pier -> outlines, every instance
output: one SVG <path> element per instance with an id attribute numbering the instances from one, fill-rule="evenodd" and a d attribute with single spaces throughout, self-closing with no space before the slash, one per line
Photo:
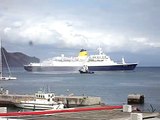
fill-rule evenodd
<path id="1" fill-rule="evenodd" d="M 134 106 L 128 105 L 118 106 L 102 105 L 101 99 L 100 97 L 86 96 L 74 96 L 70 95 L 68 96 L 60 95 L 62 96 L 55 96 L 54 100 L 58 102 L 58 101 L 62 101 L 66 106 L 67 108 L 59 110 L 55 110 L 35 111 L 28 111 L 12 112 L 8 112 L 6 110 L 8 109 L 3 110 L 6 111 L 6 112 L 0 112 L 0 120 L 2 116 L 2 118 L 7 120 L 9 118 L 20 118 L 24 119 L 41 120 L 50 120 L 54 119 L 59 120 L 75 120 L 73 119 L 82 120 L 88 120 L 92 119 L 97 120 L 141 120 L 145 119 L 150 120 L 160 120 L 160 113 L 156 112 L 144 112 L 138 111 L 134 108 L 133 110 Z M 35 95 L 24 95 L 12 94 L 8 94 L 8 92 L 5 92 L 0 94 L 0 105 L 2 108 L 10 106 L 13 106 L 21 101 L 30 100 L 35 100 Z"/>
<path id="2" fill-rule="evenodd" d="M 55 101 L 61 101 L 65 104 L 66 104 L 69 109 L 69 107 L 84 106 L 99 105 L 101 104 L 101 98 L 100 97 L 86 96 L 56 96 L 55 99 Z"/>
<path id="3" fill-rule="evenodd" d="M 156 113 L 132 111 L 133 112 L 123 112 L 122 110 L 122 106 L 89 106 L 91 107 L 86 107 L 70 108 L 59 110 L 55 110 L 37 111 L 17 112 L 1 113 L 0 114 L 0 120 L 2 116 L 2 118 L 7 120 L 8 118 L 17 119 L 24 119 L 41 120 L 54 120 L 52 119 L 61 120 L 100 120 L 145 120 L 143 119 L 150 120 L 160 120 L 160 115 L 157 111 Z"/>
<path id="4" fill-rule="evenodd" d="M 2 111 L 0 114 L 0 118 L 2 117 L 3 119 L 14 118 L 30 119 L 35 120 L 50 120 L 54 119 L 59 120 L 75 120 L 73 119 L 82 120 L 88 120 L 92 119 L 97 120 L 141 120 L 145 119 L 150 120 L 160 120 L 160 115 L 157 111 L 156 113 L 152 112 L 147 112 L 149 113 L 137 111 L 133 109 L 132 109 L 131 105 L 116 106 L 102 105 L 101 104 L 101 99 L 100 97 L 82 96 L 57 96 L 53 99 L 56 101 L 61 101 L 65 104 L 66 104 L 68 108 L 63 109 L 59 110 L 55 110 L 35 111 L 28 111 L 14 112 L 10 112 L 6 113 L 7 111 L 4 113 Z M 11 106 L 16 104 L 23 100 L 34 100 L 35 96 L 34 95 L 30 95 L 4 94 L 0 94 L 0 106 Z M 70 107 L 74 107 L 75 108 L 70 108 Z"/>
<path id="5" fill-rule="evenodd" d="M 84 96 L 55 96 L 55 98 L 54 98 L 56 102 L 58 101 L 62 101 L 67 107 L 71 107 L 84 106 L 99 105 L 101 104 L 101 99 L 100 97 Z M 0 106 L 12 106 L 21 101 L 31 100 L 35 100 L 35 96 L 33 95 L 21 95 L 13 94 L 15 95 L 11 94 L 0 94 Z"/>

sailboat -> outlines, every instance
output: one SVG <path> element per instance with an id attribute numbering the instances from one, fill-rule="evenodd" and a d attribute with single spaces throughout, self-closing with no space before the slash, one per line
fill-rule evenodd
<path id="1" fill-rule="evenodd" d="M 0 48 L 0 80 L 16 80 L 17 78 L 16 77 L 12 77 L 10 68 L 8 63 L 4 52 L 2 48 L 2 40 L 0 40 L 1 43 Z M 4 58 L 4 60 L 7 66 L 7 68 L 9 72 L 9 76 L 5 77 L 3 75 L 2 62 L 2 55 Z"/>

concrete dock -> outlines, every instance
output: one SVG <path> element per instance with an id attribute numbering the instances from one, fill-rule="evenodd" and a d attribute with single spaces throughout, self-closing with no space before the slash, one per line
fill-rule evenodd
<path id="1" fill-rule="evenodd" d="M 100 97 L 86 96 L 56 96 L 55 99 L 55 101 L 61 101 L 65 104 L 69 106 L 68 107 L 83 106 L 98 105 L 102 104 L 101 103 L 101 98 Z"/>
<path id="2" fill-rule="evenodd" d="M 38 120 L 145 120 L 143 119 L 148 120 L 160 120 L 159 117 L 160 119 L 160 113 L 143 113 L 135 111 L 133 112 L 123 112 L 122 109 L 114 109 L 112 110 L 103 110 L 89 111 L 73 112 L 61 113 L 57 113 L 46 115 L 42 115 L 26 116 L 18 116 L 18 119 L 23 119 L 23 120 L 27 119 Z M 132 114 L 142 114 L 142 118 L 137 119 L 133 119 L 131 118 Z M 13 119 L 17 119 L 17 117 L 9 117 Z"/>
<path id="3" fill-rule="evenodd" d="M 131 120 L 131 113 L 123 112 L 121 111 L 123 110 L 101 110 L 99 111 L 91 111 L 75 113 L 68 113 L 58 114 L 47 116 L 41 116 L 34 118 L 31 119 L 34 120 Z M 160 120 L 160 119 L 158 119 L 159 115 L 159 113 L 142 113 L 143 115 L 143 119 L 150 120 L 154 118 L 158 118 L 156 119 L 159 120 Z"/>
<path id="4" fill-rule="evenodd" d="M 67 104 L 67 107 L 85 106 L 96 105 L 100 105 L 101 103 L 101 99 L 100 97 L 86 96 L 55 96 L 55 101 L 62 101 L 66 106 Z M 21 101 L 31 100 L 35 100 L 35 96 L 33 95 L 27 95 L 7 94 L 8 95 L 4 94 L 0 94 L 0 106 L 11 106 L 15 104 L 20 102 Z"/>
<path id="5" fill-rule="evenodd" d="M 138 111 L 128 112 L 123 112 L 123 110 L 121 109 L 102 109 L 100 110 L 93 110 L 74 112 L 64 112 L 40 115 L 18 116 L 18 119 L 24 119 L 41 120 L 54 120 L 52 119 L 59 120 L 100 120 L 132 120 L 131 117 L 132 113 L 141 113 L 143 118 L 139 120 L 145 119 L 148 120 L 160 120 L 160 113 L 156 112 L 158 113 L 144 113 Z M 90 108 L 95 107 L 104 107 L 102 106 L 101 105 L 101 99 L 100 97 L 84 96 L 57 96 L 53 99 L 56 101 L 61 101 L 65 104 L 66 104 L 68 108 L 73 107 L 82 108 L 86 108 L 84 107 L 78 107 L 81 106 L 85 106 Z M 13 106 L 23 100 L 34 100 L 35 98 L 35 96 L 34 95 L 30 95 L 4 94 L 0 94 L 0 106 Z M 13 119 L 17 119 L 17 117 L 12 117 L 14 116 L 10 117 Z M 19 114 L 19 112 L 17 112 L 13 114 Z M 9 117 L 8 118 L 4 117 L 2 117 L 8 119 Z M 73 110 L 73 108 L 70 109 Z M 3 114 L 2 112 L 1 114 Z"/>
<path id="6" fill-rule="evenodd" d="M 22 116 L 14 117 L 10 117 L 13 119 L 22 119 L 43 120 L 54 120 L 52 119 L 59 120 L 99 120 L 132 120 L 131 118 L 131 114 L 136 112 L 139 113 L 140 113 L 139 111 L 127 112 L 123 112 L 123 110 L 121 109 L 117 109 L 109 110 L 105 109 L 107 110 L 93 110 L 76 112 L 52 113 L 53 114 L 37 115 Z M 99 97 L 81 96 L 56 96 L 55 100 L 59 101 L 60 100 L 67 104 L 68 101 L 69 105 L 80 106 L 95 107 L 102 107 L 99 105 L 94 105 L 97 104 L 101 104 L 101 100 Z M 0 104 L 1 106 L 8 105 L 13 105 L 16 103 L 21 101 L 22 100 L 31 100 L 35 99 L 34 95 L 2 95 L 1 93 L 0 98 Z M 143 113 L 145 112 L 141 113 L 143 116 L 143 118 L 139 120 L 145 119 L 148 120 L 160 120 L 160 114 L 158 113 Z M 2 118 L 6 118 L 6 120 L 9 118 L 4 117 Z M 79 107 L 82 108 L 86 108 L 84 107 Z M 72 107 L 71 110 L 73 109 Z M 18 114 L 17 112 L 16 114 Z"/>

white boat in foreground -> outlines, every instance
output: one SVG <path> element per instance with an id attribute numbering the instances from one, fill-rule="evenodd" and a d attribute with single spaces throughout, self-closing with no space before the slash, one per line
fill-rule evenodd
<path id="1" fill-rule="evenodd" d="M 55 95 L 54 93 L 45 93 L 41 91 L 37 92 L 39 93 L 35 93 L 35 95 L 36 99 L 31 101 L 30 100 L 26 101 L 21 101 L 21 102 L 16 104 L 17 107 L 28 109 L 36 110 L 40 110 L 55 109 L 64 109 L 64 105 L 61 101 L 57 102 L 54 101 Z"/>

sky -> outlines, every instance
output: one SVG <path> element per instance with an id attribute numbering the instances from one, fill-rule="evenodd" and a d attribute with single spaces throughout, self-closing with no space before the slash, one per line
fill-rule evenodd
<path id="1" fill-rule="evenodd" d="M 0 0 L 0 34 L 2 41 L 2 46 L 6 48 L 7 51 L 12 52 L 22 52 L 30 56 L 35 56 L 43 60 L 51 57 L 56 56 L 63 54 L 66 56 L 77 56 L 81 48 L 88 50 L 89 54 L 94 54 L 97 52 L 97 48 L 101 46 L 104 52 L 111 57 L 114 61 L 120 61 L 123 56 L 127 62 L 138 62 L 140 66 L 160 66 L 160 6 L 160 0 Z"/>

